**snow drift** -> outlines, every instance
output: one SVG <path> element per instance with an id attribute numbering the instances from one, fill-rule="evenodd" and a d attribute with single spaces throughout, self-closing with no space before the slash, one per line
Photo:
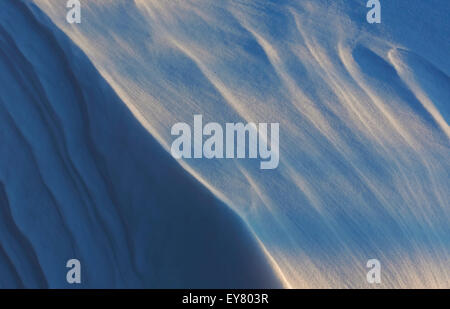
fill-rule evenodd
<path id="1" fill-rule="evenodd" d="M 38 11 L 33 12 L 22 3 L 14 1 L 1 1 L 2 20 L 0 30 L 0 79 L 3 86 L 0 95 L 0 135 L 2 142 L 0 153 L 0 245 L 1 287 L 70 287 L 66 280 L 66 260 L 78 258 L 82 266 L 82 287 L 172 287 L 279 287 L 280 283 L 246 225 L 222 203 L 200 185 L 176 163 L 132 116 L 125 106 L 80 50 L 75 46 Z"/>
<path id="2" fill-rule="evenodd" d="M 69 25 L 65 20 L 66 9 L 64 0 L 1 1 L 1 139 L 0 198 L 3 220 L 0 246 L 0 267 L 9 274 L 0 284 L 11 284 L 60 286 L 62 261 L 79 253 L 86 262 L 86 282 L 91 286 L 207 286 L 369 287 L 365 279 L 367 259 L 377 258 L 382 264 L 382 287 L 450 287 L 450 213 L 449 206 L 450 152 L 448 114 L 450 93 L 449 22 L 450 2 L 443 0 L 417 1 L 383 1 L 382 25 L 367 24 L 365 0 L 257 1 L 170 1 L 148 0 L 82 1 L 82 23 Z M 169 157 L 172 125 L 177 122 L 190 122 L 194 114 L 202 114 L 206 122 L 280 122 L 280 164 L 275 171 L 261 171 L 253 160 L 185 160 L 177 163 Z"/>

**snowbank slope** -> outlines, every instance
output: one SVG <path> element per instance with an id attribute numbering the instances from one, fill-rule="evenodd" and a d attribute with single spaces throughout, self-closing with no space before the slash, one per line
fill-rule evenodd
<path id="1" fill-rule="evenodd" d="M 76 46 L 35 7 L 31 8 L 19 1 L 0 1 L 0 81 L 3 86 L 0 93 L 0 218 L 0 287 L 75 287 L 92 288 L 141 287 L 160 288 L 281 287 L 280 282 L 246 224 L 185 171 L 136 120 L 80 49 Z M 70 286 L 66 281 L 66 261 L 79 258 L 82 268 L 82 285 Z"/>
<path id="2" fill-rule="evenodd" d="M 449 20 L 450 3 L 445 0 L 413 1 L 383 1 L 381 26 L 367 24 L 365 1 L 354 0 L 254 1 L 171 1 L 145 0 L 83 1 L 83 21 L 79 26 L 65 23 L 65 1 L 45 0 L 22 1 L 37 12 L 36 4 L 88 57 L 96 69 L 142 125 L 168 152 L 171 143 L 170 126 L 179 121 L 191 123 L 194 114 L 203 114 L 204 122 L 280 122 L 280 166 L 274 171 L 261 171 L 253 160 L 187 160 L 180 163 L 188 172 L 244 219 L 258 239 L 279 278 L 291 287 L 368 287 L 365 277 L 367 259 L 376 258 L 382 262 L 382 287 L 450 287 L 450 225 L 450 174 L 448 109 L 450 93 Z M 103 174 L 104 181 L 126 183 L 140 191 L 146 183 L 133 176 L 125 177 L 129 169 L 123 167 L 115 175 Z M 110 107 L 100 95 L 96 106 L 104 106 L 91 122 L 92 127 L 109 114 Z M 66 135 L 82 133 L 77 124 L 69 121 L 65 126 Z M 92 144 L 121 147 L 117 141 L 105 141 L 107 134 Z M 116 122 L 103 121 L 101 128 L 117 132 Z M 140 207 L 117 214 L 116 220 L 124 220 L 128 213 L 140 213 Z M 138 152 L 143 163 L 152 161 L 150 152 Z M 93 91 L 93 87 L 85 83 L 74 93 Z M 142 147 L 136 139 L 129 141 L 124 137 L 127 147 Z M 128 226 L 114 232 L 119 239 L 128 233 Z M 46 68 L 36 74 L 42 77 L 53 71 Z M 192 214 L 197 204 L 185 203 Z M 110 163 L 116 167 L 133 160 Z M 79 198 L 79 194 L 72 193 L 72 204 Z M 83 149 L 75 141 L 72 149 Z M 29 43 L 24 33 L 23 46 Z M 111 160 L 107 154 L 102 160 Z"/>

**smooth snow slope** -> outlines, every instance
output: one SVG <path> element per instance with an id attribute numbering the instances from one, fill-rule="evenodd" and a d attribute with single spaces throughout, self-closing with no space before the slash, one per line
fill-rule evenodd
<path id="1" fill-rule="evenodd" d="M 180 120 L 192 124 L 193 114 L 203 114 L 204 122 L 213 121 L 221 123 L 244 121 L 280 123 L 280 166 L 274 171 L 260 171 L 258 162 L 251 160 L 185 160 L 181 165 L 217 197 L 243 218 L 257 238 L 274 270 L 287 287 L 370 287 L 366 281 L 366 261 L 376 257 L 382 264 L 382 287 L 450 287 L 450 219 L 449 198 L 450 152 L 448 117 L 450 90 L 450 24 L 448 20 L 450 2 L 446 0 L 382 1 L 382 25 L 369 25 L 365 19 L 367 9 L 363 0 L 231 1 L 91 0 L 82 1 L 82 24 L 69 25 L 65 20 L 65 0 L 23 0 L 35 14 L 41 10 L 84 52 L 101 75 L 143 126 L 168 152 L 173 139 L 170 133 L 171 126 Z M 108 131 L 117 129 L 115 123 L 101 118 L 109 112 L 108 100 L 99 96 L 97 104 L 105 108 L 97 114 Z M 118 174 L 105 176 L 113 185 L 116 181 L 143 189 L 139 179 Z M 151 164 L 152 154 L 140 152 L 141 163 Z M 66 126 L 67 134 L 77 134 L 79 128 L 69 122 Z M 155 230 L 139 239 L 158 237 L 163 232 Z M 185 202 L 186 211 L 195 213 L 195 204 Z M 137 260 L 143 257 L 129 249 L 121 254 L 134 254 Z M 127 143 L 140 148 L 140 138 Z M 83 91 L 94 91 L 96 87 L 80 86 Z M 129 211 L 119 202 L 117 207 L 124 207 L 119 219 Z M 122 237 L 127 230 L 125 226 L 115 237 Z M 140 200 L 132 211 L 140 212 Z M 45 76 L 47 70 L 41 69 L 37 75 Z M 26 36 L 21 44 L 28 45 Z"/>
<path id="2" fill-rule="evenodd" d="M 162 288 L 215 287 L 281 287 L 280 283 L 257 242 L 242 220 L 187 173 L 137 121 L 80 50 L 35 7 L 32 12 L 22 1 L 0 1 L 0 138 L 2 145 L 0 149 L 0 287 L 48 287 L 52 288 L 75 287 L 91 288 L 140 287 Z M 66 261 L 79 258 L 82 268 L 82 283 L 79 287 L 66 283 Z"/>

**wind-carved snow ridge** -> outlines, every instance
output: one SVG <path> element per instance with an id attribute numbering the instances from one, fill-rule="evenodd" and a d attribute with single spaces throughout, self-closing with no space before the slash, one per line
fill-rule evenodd
<path id="1" fill-rule="evenodd" d="M 0 97 L 3 123 L 22 129 L 13 140 L 24 157 L 22 161 L 34 166 L 17 168 L 21 171 L 36 170 L 35 174 L 24 175 L 41 195 L 11 194 L 20 188 L 20 180 L 11 180 L 6 166 L 0 169 L 0 177 L 9 206 L 18 204 L 12 198 L 20 196 L 45 202 L 48 222 L 59 222 L 62 236 L 48 231 L 49 237 L 97 238 L 85 246 L 75 240 L 62 243 L 58 253 L 65 259 L 78 252 L 84 256 L 98 246 L 90 259 L 111 273 L 111 282 L 131 286 L 186 285 L 193 282 L 165 278 L 173 272 L 160 251 L 185 220 L 184 213 L 196 217 L 201 210 L 203 221 L 222 220 L 216 216 L 207 216 L 209 207 L 187 189 L 181 190 L 191 198 L 175 210 L 165 205 L 184 182 L 203 194 L 210 205 L 220 204 L 172 163 L 154 166 L 160 157 L 167 158 L 172 140 L 170 129 L 175 122 L 191 123 L 193 115 L 202 114 L 205 122 L 231 122 L 280 123 L 280 164 L 275 171 L 261 171 L 253 160 L 180 160 L 181 166 L 246 222 L 258 244 L 242 254 L 244 264 L 251 260 L 246 253 L 263 251 L 265 258 L 259 265 L 264 270 L 266 260 L 285 287 L 450 287 L 450 193 L 450 151 L 448 117 L 450 82 L 449 1 L 383 1 L 383 24 L 367 24 L 364 0 L 256 1 L 194 1 L 124 0 L 83 2 L 83 23 L 66 24 L 64 0 L 30 0 L 21 2 L 47 27 L 52 27 L 40 10 L 84 52 L 99 74 L 97 88 L 83 79 L 83 66 L 68 59 L 82 53 L 71 45 L 64 47 L 67 59 L 41 42 L 49 37 L 36 30 L 35 46 L 29 49 L 28 23 L 12 22 L 19 6 L 2 3 L 2 7 L 15 13 L 2 17 L 2 48 L 9 32 L 14 34 L 15 43 L 31 64 L 19 66 L 21 73 L 5 68 L 14 53 L 3 50 L 1 76 L 11 93 L 23 93 L 13 87 L 32 89 L 46 112 L 12 113 L 18 102 L 33 102 L 22 97 Z M 23 247 L 33 246 L 45 275 L 34 275 L 54 283 L 59 274 L 40 262 L 57 263 L 42 247 L 42 233 Z M 375 257 L 382 265 L 382 285 L 369 286 L 366 280 L 366 262 Z M 185 243 L 172 261 L 188 263 L 202 255 Z M 124 129 L 114 117 L 135 128 L 134 119 L 116 115 L 122 101 L 145 129 Z M 166 151 L 159 151 L 157 145 L 141 146 L 149 132 Z M 69 218 L 82 215 L 90 220 L 86 228 L 74 235 L 81 221 Z M 25 201 L 17 216 L 38 211 Z M 22 225 L 22 235 L 33 235 L 33 221 Z M 0 260 L 12 261 L 5 248 L 0 248 Z M 87 143 L 86 132 L 99 131 L 97 138 Z M 276 285 L 268 271 L 262 285 Z M 80 113 L 79 106 L 89 93 L 91 100 Z M 183 279 L 189 278 L 194 269 L 186 267 Z M 60 92 L 45 90 L 53 84 L 61 88 Z M 245 228 L 241 227 L 239 237 L 247 238 Z M 254 284 L 258 278 L 253 277 L 242 284 Z M 148 200 L 161 207 L 148 209 Z M 205 244 L 216 240 L 208 234 Z M 142 211 L 148 214 L 136 223 Z M 169 225 L 157 224 L 163 217 Z M 235 229 L 221 225 L 229 233 Z M 32 249 L 25 249 L 32 260 Z M 185 180 L 172 183 L 178 176 Z M 14 63 L 25 62 L 19 56 Z M 213 261 L 215 255 L 204 252 Z M 12 271 L 11 278 L 21 277 Z"/>
<path id="2" fill-rule="evenodd" d="M 1 1 L 0 6 L 0 81 L 3 86 L 0 92 L 0 214 L 0 287 L 75 287 L 66 282 L 66 261 L 78 258 L 82 267 L 82 288 L 132 287 L 169 288 L 221 288 L 278 287 L 282 286 L 260 246 L 244 222 L 186 172 L 137 121 L 79 48 L 74 45 L 38 8 L 28 1 Z"/>

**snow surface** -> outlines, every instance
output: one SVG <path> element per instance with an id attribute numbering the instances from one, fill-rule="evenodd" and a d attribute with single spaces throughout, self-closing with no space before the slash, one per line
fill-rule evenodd
<path id="1" fill-rule="evenodd" d="M 366 281 L 367 259 L 378 258 L 382 266 L 382 287 L 450 287 L 450 129 L 448 124 L 450 97 L 450 2 L 446 0 L 382 1 L 382 24 L 368 24 L 365 18 L 367 11 L 364 0 L 233 0 L 170 0 L 86 0 L 82 1 L 82 24 L 67 24 L 65 0 L 0 1 L 0 139 L 0 273 L 0 286 L 36 286 L 65 287 L 65 261 L 78 256 L 85 265 L 83 287 L 369 287 Z M 275 170 L 260 170 L 258 160 L 174 160 L 170 157 L 171 126 L 178 121 L 192 123 L 194 114 L 202 114 L 205 122 L 280 122 L 280 166 Z"/>

